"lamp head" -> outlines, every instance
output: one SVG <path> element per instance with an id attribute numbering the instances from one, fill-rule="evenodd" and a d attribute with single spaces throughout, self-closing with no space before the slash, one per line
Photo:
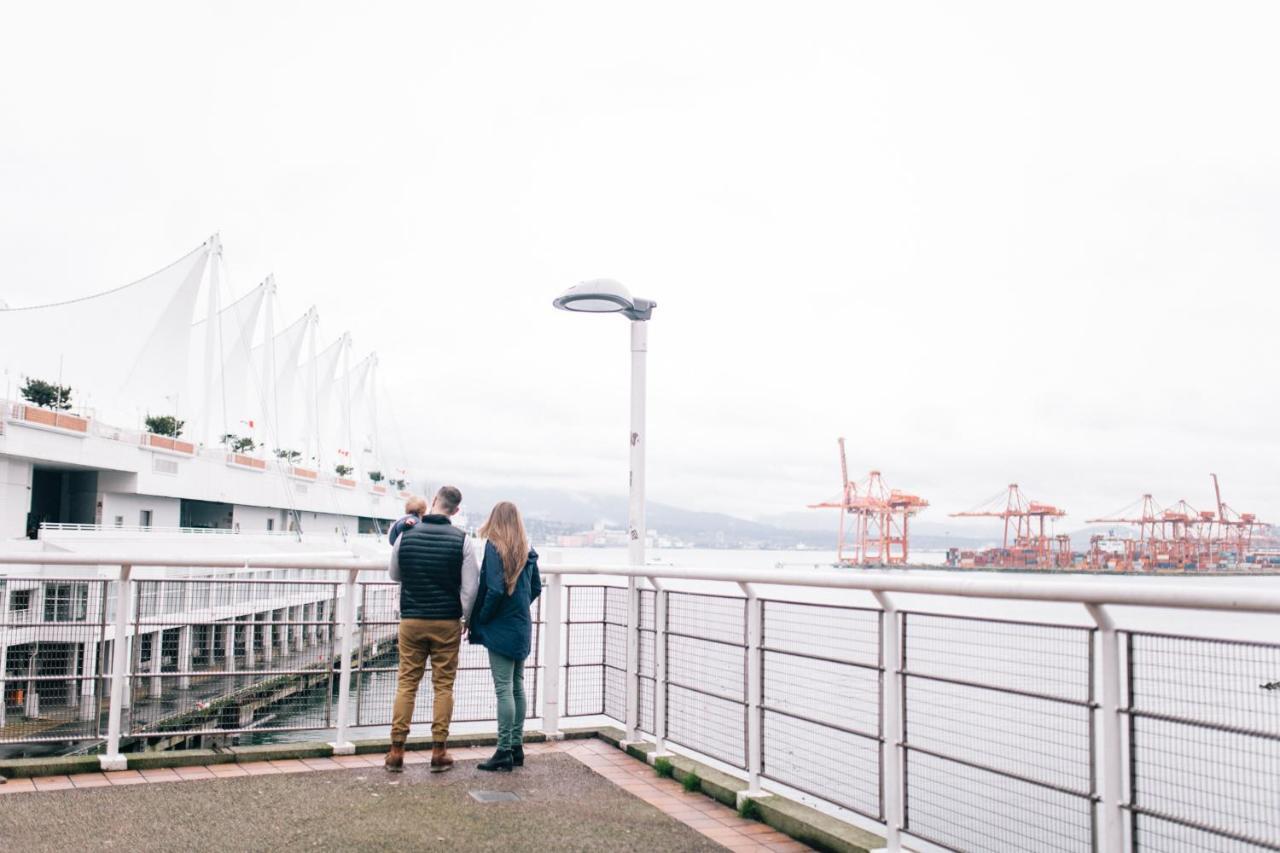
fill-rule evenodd
<path id="1" fill-rule="evenodd" d="M 634 298 L 624 286 L 612 279 L 598 279 L 582 282 L 570 288 L 553 301 L 554 306 L 562 310 L 586 313 L 620 313 L 632 320 L 649 320 L 656 303 L 646 299 Z"/>

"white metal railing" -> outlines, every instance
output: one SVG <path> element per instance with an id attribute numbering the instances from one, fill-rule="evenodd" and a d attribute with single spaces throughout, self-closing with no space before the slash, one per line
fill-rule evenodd
<path id="1" fill-rule="evenodd" d="M 915 762 L 931 762 L 963 777 L 1007 783 L 1008 788 L 959 790 L 975 802 L 1008 794 L 1011 811 L 1036 809 L 1014 799 L 1029 790 L 1060 801 L 1043 807 L 1087 814 L 1082 849 L 1121 851 L 1160 846 L 1146 837 L 1149 822 L 1177 835 L 1280 850 L 1280 816 L 1258 816 L 1250 798 L 1280 797 L 1280 780 L 1242 770 L 1246 789 L 1208 794 L 1187 814 L 1174 814 L 1140 786 L 1138 726 L 1174 724 L 1188 738 L 1203 732 L 1246 739 L 1266 755 L 1280 756 L 1280 700 L 1280 670 L 1262 693 L 1242 692 L 1280 658 L 1280 645 L 1125 631 L 1117 627 L 1114 608 L 1169 608 L 1181 611 L 1280 615 L 1280 588 L 1262 589 L 1234 580 L 1220 584 L 1153 582 L 1149 579 L 1076 579 L 874 571 L 803 571 L 547 565 L 541 625 L 542 684 L 538 717 L 546 734 L 556 737 L 563 717 L 578 714 L 564 705 L 577 665 L 601 669 L 601 711 L 653 735 L 660 755 L 673 743 L 722 760 L 746 778 L 748 797 L 766 796 L 771 789 L 806 787 L 776 778 L 778 749 L 824 748 L 803 742 L 802 732 L 824 732 L 875 745 L 879 769 L 873 779 L 857 779 L 868 797 L 849 807 L 878 823 L 891 850 L 901 849 L 905 836 L 959 849 L 1038 849 L 1034 838 L 1002 846 L 982 834 L 992 829 L 958 812 L 946 816 L 971 836 L 939 839 L 928 823 L 929 792 L 914 789 L 907 770 Z M 0 555 L 0 564 L 118 566 L 114 636 L 127 637 L 135 570 L 144 566 L 338 570 L 337 637 L 341 647 L 333 749 L 350 753 L 353 643 L 357 634 L 357 585 L 386 569 L 379 559 L 131 557 L 42 554 Z M 1084 788 L 1010 767 L 1005 755 L 985 758 L 960 741 L 947 749 L 917 739 L 930 730 L 978 739 L 1006 736 L 997 729 L 964 731 L 958 716 L 930 718 L 930 705 L 912 697 L 923 686 L 956 699 L 980 695 L 997 707 L 1049 709 L 1033 722 L 1047 747 L 1077 737 L 1089 780 Z M 870 674 L 880 686 L 873 698 L 876 732 L 830 722 L 841 712 L 839 684 L 816 684 L 831 707 L 776 707 L 778 685 L 808 660 L 810 680 L 826 672 Z M 1063 603 L 1083 606 L 1093 627 L 980 617 L 938 616 L 909 610 L 902 597 L 924 595 L 943 599 Z M 1239 661 L 1224 654 L 1208 675 L 1189 669 L 1188 681 L 1161 685 L 1138 638 L 1247 647 Z M 127 643 L 114 644 L 111 684 L 104 768 L 121 768 L 122 711 L 131 658 Z M 954 620 L 956 660 L 969 648 L 972 660 L 946 672 L 928 671 L 930 620 Z M 836 652 L 838 629 L 870 615 L 871 656 L 863 662 Z M 1187 754 L 1230 774 L 1240 746 L 1196 741 Z M 573 660 L 582 649 L 568 634 L 598 625 L 603 646 L 598 664 Z M 603 590 L 599 620 L 575 614 L 574 591 Z M 873 596 L 874 607 L 823 602 L 838 591 L 863 591 Z M 1057 849 L 1053 814 L 1040 815 L 1041 848 Z M 716 661 L 742 666 L 742 684 L 734 686 Z M 637 638 L 627 637 L 610 659 L 610 638 L 632 626 Z M 781 745 L 770 744 L 767 726 L 788 723 Z M 802 589 L 829 593 L 806 603 L 785 592 Z M 716 722 L 715 713 L 738 714 L 742 729 Z M 1042 659 L 1064 667 L 1038 681 Z M 1175 689 L 1197 691 L 1218 685 L 1219 692 L 1180 698 Z M 792 613 L 779 623 L 766 607 L 791 607 Z M 610 667 L 623 680 L 621 691 L 608 689 Z M 1068 633 L 1076 651 L 1049 646 Z M 631 577 L 648 583 L 648 589 L 614 585 Z M 1164 697 L 1165 707 L 1143 705 L 1145 695 Z M 958 715 L 972 713 L 967 699 L 949 710 Z M 692 582 L 714 585 L 701 591 L 675 588 Z M 950 644 L 939 641 L 934 650 L 944 659 Z M 1018 646 L 1041 643 L 1045 655 Z M 815 797 L 841 804 L 824 790 Z M 688 683 L 701 672 L 707 684 Z M 985 671 L 985 654 L 998 664 Z M 807 630 L 809 646 L 797 644 Z"/>
<path id="2" fill-rule="evenodd" d="M 71 523 L 41 522 L 40 527 L 41 532 L 105 533 L 172 535 L 234 535 L 259 536 L 280 536 L 297 538 L 297 532 L 285 530 L 260 530 L 244 531 L 234 528 L 208 528 L 157 526 L 94 524 L 90 523 Z"/>

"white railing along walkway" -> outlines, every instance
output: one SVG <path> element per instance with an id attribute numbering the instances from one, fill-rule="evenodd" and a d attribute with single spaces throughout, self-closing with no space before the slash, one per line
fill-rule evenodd
<path id="1" fill-rule="evenodd" d="M 689 734 L 676 731 L 677 722 L 667 718 L 680 693 L 707 688 L 705 709 L 738 702 L 745 720 L 740 753 L 750 798 L 768 795 L 765 780 L 777 781 L 766 766 L 768 728 L 781 713 L 797 726 L 824 727 L 858 736 L 859 732 L 831 724 L 824 710 L 777 709 L 777 699 L 768 699 L 766 685 L 786 684 L 787 671 L 765 662 L 780 655 L 818 667 L 862 667 L 879 680 L 878 710 L 879 734 L 860 735 L 878 744 L 880 806 L 862 811 L 882 824 L 890 850 L 901 849 L 903 834 L 930 840 L 927 809 L 912 807 L 910 823 L 907 810 L 912 789 L 908 784 L 908 762 L 934 762 L 958 772 L 1008 780 L 1011 798 L 1018 786 L 1030 786 L 1047 796 L 1076 797 L 1088 813 L 1089 848 L 1107 851 L 1124 851 L 1152 845 L 1144 839 L 1139 845 L 1138 816 L 1166 823 L 1172 832 L 1251 843 L 1261 849 L 1280 849 L 1272 824 L 1250 812 L 1256 792 L 1215 792 L 1205 806 L 1213 814 L 1176 815 L 1139 801 L 1139 788 L 1132 766 L 1138 720 L 1200 727 L 1226 736 L 1255 738 L 1261 749 L 1280 753 L 1280 733 L 1267 726 L 1201 718 L 1174 705 L 1153 711 L 1137 702 L 1135 685 L 1146 675 L 1135 675 L 1136 648 L 1133 634 L 1117 630 L 1112 607 L 1169 608 L 1187 611 L 1280 614 L 1280 588 L 1261 589 L 1237 578 L 1220 584 L 1153 582 L 1140 578 L 1071 579 L 1024 576 L 997 577 L 899 571 L 817 571 L 700 569 L 652 566 L 545 565 L 541 569 L 548 587 L 543 599 L 541 638 L 543 684 L 539 694 L 541 726 L 553 738 L 559 731 L 568 674 L 574 647 L 565 633 L 575 625 L 572 597 L 566 601 L 565 589 L 589 587 L 600 579 L 640 578 L 652 588 L 616 594 L 643 597 L 644 606 L 629 599 L 617 626 L 625 632 L 626 643 L 652 642 L 648 670 L 642 674 L 644 654 L 626 654 L 622 669 L 628 702 L 642 695 L 641 682 L 652 683 L 649 724 L 641 725 L 634 708 L 613 716 L 626 722 L 628 740 L 640 739 L 642 729 L 653 733 L 660 754 L 669 741 L 689 743 Z M 1087 675 L 1087 696 L 1039 689 L 1024 677 L 1018 682 L 985 681 L 964 666 L 947 674 L 914 669 L 920 636 L 927 647 L 930 614 L 903 611 L 899 606 L 903 594 L 995 601 L 1052 602 L 1081 605 L 1093 620 L 1093 630 L 986 618 L 973 620 L 984 630 L 1005 625 L 1044 631 L 1010 643 L 1043 642 L 1048 630 L 1084 632 L 1084 659 L 1077 660 Z M 921 715 L 928 724 L 927 709 L 906 694 L 931 685 L 957 691 L 989 691 L 976 695 L 1009 697 L 1015 703 L 1058 703 L 1052 707 L 1081 713 L 1087 728 L 1087 781 L 1081 785 L 1030 777 L 1026 772 L 1001 769 L 998 756 L 985 761 L 966 752 L 960 743 L 951 754 L 908 737 L 907 715 Z M 298 569 L 345 572 L 337 617 L 342 652 L 333 748 L 341 754 L 354 749 L 348 738 L 353 645 L 357 632 L 357 585 L 386 570 L 381 560 L 295 557 L 246 558 L 231 556 L 194 559 L 187 555 L 137 557 L 45 553 L 0 555 L 0 564 L 118 567 L 114 637 L 126 637 L 136 568 L 153 567 Z M 781 640 L 770 610 L 781 605 L 872 613 L 879 628 L 874 651 L 880 662 L 860 663 L 823 652 L 820 645 L 802 650 Z M 730 649 L 728 660 L 742 662 L 741 699 L 724 697 L 709 686 L 687 683 L 697 664 L 684 649 L 692 644 L 714 657 L 717 649 Z M 120 752 L 122 707 L 130 657 L 126 642 L 114 645 L 104 769 L 124 768 L 125 756 Z M 728 631 L 729 639 L 698 627 L 698 619 L 715 620 L 724 613 L 692 599 L 728 597 L 672 589 L 685 582 L 713 582 L 733 589 L 732 611 L 741 614 L 741 627 Z M 778 587 L 870 592 L 879 607 L 874 609 L 796 601 L 770 592 Z M 795 613 L 783 630 L 804 628 L 803 621 L 823 615 L 814 609 Z M 978 644 L 970 649 L 977 667 L 987 647 L 993 656 L 1010 650 Z M 817 631 L 838 631 L 848 613 L 837 613 Z M 1251 714 L 1260 705 L 1267 697 L 1250 693 L 1242 700 Z M 1152 634 L 1137 637 L 1193 643 L 1195 638 Z M 608 635 L 609 616 L 601 616 L 602 635 Z M 1041 722 L 1050 726 L 1059 718 L 1050 713 Z M 1280 697 L 1280 672 L 1275 673 L 1275 694 Z M 1018 666 L 1017 654 L 1003 660 L 1009 666 Z M 962 848 L 964 839 L 938 842 Z M 1065 742 L 1076 736 L 1064 728 L 1060 739 Z M 1057 830 L 1045 823 L 1038 828 L 1048 835 Z M 978 839 L 984 827 L 968 826 Z M 927 780 L 927 771 L 911 778 Z M 1231 762 L 1230 754 L 1214 759 Z M 601 656 L 602 673 L 609 663 Z"/>

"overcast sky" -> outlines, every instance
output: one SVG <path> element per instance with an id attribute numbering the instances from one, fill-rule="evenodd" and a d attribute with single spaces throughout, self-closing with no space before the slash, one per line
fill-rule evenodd
<path id="1" fill-rule="evenodd" d="M 1280 112 L 1276 108 L 1278 6 L 1272 3 L 701 3 L 6 3 L 0 43 L 0 297 L 15 305 L 120 285 L 166 264 L 219 230 L 237 293 L 274 271 L 288 315 L 315 304 L 333 337 L 349 327 L 358 353 L 376 348 L 400 433 L 429 479 L 625 491 L 629 344 L 624 320 L 556 313 L 549 300 L 573 281 L 608 275 L 660 303 L 650 329 L 650 497 L 677 505 L 756 516 L 793 511 L 839 491 L 835 437 L 847 436 L 852 470 L 882 469 L 891 485 L 930 498 L 929 521 L 974 505 L 1016 479 L 1031 496 L 1068 508 L 1068 528 L 1152 491 L 1160 501 L 1212 505 L 1209 471 L 1218 471 L 1234 506 L 1280 520 L 1277 294 L 1280 266 Z"/>

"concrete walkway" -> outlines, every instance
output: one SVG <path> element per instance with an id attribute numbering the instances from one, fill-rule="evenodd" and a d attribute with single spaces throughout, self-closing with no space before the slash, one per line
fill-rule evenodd
<path id="1" fill-rule="evenodd" d="M 385 774 L 381 756 L 365 755 L 12 780 L 0 787 L 0 837 L 8 848 L 31 851 L 92 850 L 397 850 L 445 849 L 511 851 L 681 850 L 802 851 L 808 848 L 701 795 L 685 793 L 677 782 L 658 778 L 649 766 L 595 739 L 529 745 L 527 766 L 509 774 L 484 774 L 474 766 L 489 749 L 455 750 L 458 766 L 446 774 L 429 774 L 426 753 L 409 752 L 404 775 Z M 469 795 L 476 790 L 512 792 L 519 801 L 481 804 Z"/>

